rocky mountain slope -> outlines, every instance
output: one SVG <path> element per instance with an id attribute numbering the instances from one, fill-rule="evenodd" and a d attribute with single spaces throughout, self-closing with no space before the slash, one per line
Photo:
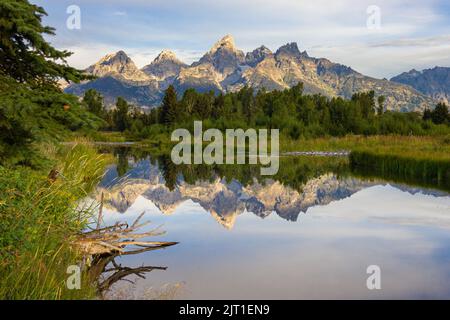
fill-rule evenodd
<path id="1" fill-rule="evenodd" d="M 299 82 L 304 82 L 305 93 L 318 93 L 331 97 L 339 96 L 349 98 L 356 92 L 374 90 L 376 94 L 386 96 L 386 105 L 388 109 L 404 111 L 421 110 L 434 105 L 434 100 L 409 86 L 386 80 L 377 79 L 362 75 L 351 68 L 325 59 L 310 57 L 305 51 L 301 52 L 296 43 L 290 43 L 281 47 L 274 53 L 266 47 L 262 46 L 246 54 L 235 46 L 234 39 L 228 35 L 220 40 L 197 61 L 189 65 L 180 61 L 173 52 L 166 50 L 160 53 L 156 59 L 139 71 L 131 59 L 122 51 L 108 55 L 95 64 L 86 69 L 88 73 L 96 75 L 98 79 L 80 84 L 73 84 L 64 89 L 68 92 L 80 95 L 89 88 L 97 89 L 104 95 L 108 104 L 113 104 L 117 96 L 122 96 L 137 105 L 151 107 L 159 104 L 164 90 L 172 83 L 180 94 L 190 87 L 202 92 L 211 90 L 218 92 L 236 91 L 246 85 L 256 89 L 279 90 L 291 87 Z"/>
<path id="2" fill-rule="evenodd" d="M 179 75 L 182 70 L 188 67 L 188 65 L 180 61 L 173 52 L 168 50 L 163 50 L 149 65 L 143 66 L 142 71 L 148 76 L 156 78 L 159 81 L 171 83 L 174 78 Z"/>
<path id="3" fill-rule="evenodd" d="M 405 72 L 392 78 L 391 81 L 408 85 L 414 88 L 418 91 L 437 100 L 449 103 L 450 101 L 450 67 L 437 67 L 437 66 L 431 69 L 427 69 L 420 71 L 413 69 L 409 72 Z"/>

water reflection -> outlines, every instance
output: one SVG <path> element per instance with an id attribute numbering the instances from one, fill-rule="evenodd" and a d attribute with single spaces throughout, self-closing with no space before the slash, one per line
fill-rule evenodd
<path id="1" fill-rule="evenodd" d="M 445 192 L 392 183 L 377 179 L 367 180 L 353 177 L 347 169 L 345 159 L 291 158 L 282 160 L 279 174 L 271 179 L 262 179 L 258 174 L 259 170 L 250 166 L 226 166 L 213 168 L 201 166 L 174 167 L 162 157 L 152 158 L 145 154 L 133 157 L 127 154 L 127 172 L 121 176 L 116 166 L 110 166 L 98 190 L 105 193 L 105 218 L 112 222 L 120 220 L 132 220 L 144 210 L 154 225 L 163 225 L 168 232 L 167 239 L 179 241 L 178 245 L 165 250 L 136 256 L 117 258 L 128 265 L 168 265 L 168 270 L 136 283 L 133 292 L 143 292 L 150 287 L 156 288 L 183 283 L 185 287 L 182 294 L 174 298 L 271 299 L 328 298 L 450 298 L 450 196 Z M 366 267 L 373 264 L 379 265 L 382 272 L 382 290 L 367 290 L 366 285 Z"/>
<path id="2" fill-rule="evenodd" d="M 97 194 L 105 193 L 106 204 L 118 211 L 124 213 L 140 195 L 150 201 L 164 214 L 170 214 L 185 201 L 190 200 L 198 204 L 228 230 L 232 228 L 238 215 L 246 211 L 264 219 L 273 213 L 286 220 L 297 221 L 299 214 L 316 205 L 325 205 L 331 202 L 345 198 L 362 189 L 385 182 L 378 180 L 365 180 L 328 171 L 329 166 L 334 170 L 342 168 L 341 163 L 342 159 L 324 159 L 320 165 L 314 160 L 315 171 L 307 166 L 308 162 L 312 162 L 310 158 L 303 158 L 304 163 L 291 161 L 299 159 L 291 158 L 287 166 L 293 167 L 297 174 L 295 178 L 289 176 L 288 182 L 274 178 L 262 178 L 257 176 L 257 171 L 248 166 L 241 166 L 244 171 L 237 171 L 231 165 L 227 170 L 232 172 L 217 171 L 206 166 L 174 166 L 168 157 L 160 157 L 154 160 L 148 157 L 143 160 L 134 161 L 127 158 L 127 173 L 122 175 L 123 160 L 118 161 L 118 165 L 109 168 Z M 425 190 L 396 184 L 397 188 L 413 193 L 420 191 L 439 196 L 446 195 L 445 191 Z M 299 184 L 299 180 L 305 180 Z"/>

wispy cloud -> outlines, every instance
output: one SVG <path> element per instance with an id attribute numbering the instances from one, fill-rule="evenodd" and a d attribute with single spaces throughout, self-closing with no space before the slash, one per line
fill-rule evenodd
<path id="1" fill-rule="evenodd" d="M 127 12 L 123 11 L 117 11 L 113 12 L 113 15 L 116 16 L 126 16 L 127 14 Z"/>
<path id="2" fill-rule="evenodd" d="M 427 46 L 425 47 L 436 46 L 450 46 L 450 34 L 446 35 L 432 37 L 418 38 L 398 39 L 377 43 L 371 44 L 370 47 L 420 47 Z"/>
<path id="3" fill-rule="evenodd" d="M 73 50 L 75 54 L 71 61 L 78 67 L 85 67 L 106 53 L 122 49 L 129 53 L 139 65 L 145 64 L 162 49 L 173 49 L 187 62 L 191 62 L 222 36 L 229 33 L 234 35 L 237 46 L 247 52 L 263 43 L 273 50 L 288 42 L 297 41 L 301 49 L 307 49 L 311 53 L 347 64 L 362 72 L 378 77 L 390 76 L 401 67 L 428 67 L 432 64 L 450 64 L 448 46 L 450 31 L 450 6 L 447 0 L 337 0 L 333 1 L 323 0 L 308 1 L 304 0 L 228 0 L 224 1 L 194 0 L 78 0 L 82 13 L 82 29 L 77 31 L 67 30 L 65 26 L 66 15 L 65 8 L 72 4 L 72 0 L 31 0 L 47 9 L 50 15 L 45 22 L 57 28 L 57 37 L 51 40 L 56 46 Z M 381 8 L 381 29 L 371 31 L 366 27 L 367 7 L 374 4 Z M 411 50 L 411 46 L 423 49 Z"/>

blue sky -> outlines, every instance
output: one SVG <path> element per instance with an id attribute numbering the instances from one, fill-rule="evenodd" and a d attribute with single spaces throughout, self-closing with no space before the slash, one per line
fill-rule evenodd
<path id="1" fill-rule="evenodd" d="M 44 7 L 48 13 L 45 23 L 56 28 L 57 36 L 48 39 L 57 47 L 75 52 L 68 62 L 79 68 L 86 67 L 108 53 L 123 50 L 129 54 L 139 67 L 151 62 L 162 49 L 172 49 L 184 62 L 191 63 L 197 59 L 225 34 L 232 34 L 238 47 L 246 52 L 264 44 L 274 51 L 280 46 L 288 42 L 297 42 L 301 51 L 306 50 L 311 56 L 322 57 L 351 66 L 359 72 L 379 78 L 390 77 L 404 71 L 440 66 L 450 66 L 450 0 L 337 0 L 333 1 L 319 0 L 310 1 L 296 0 L 230 0 L 224 1 L 192 0 L 31 0 L 36 4 Z M 81 10 L 81 30 L 70 30 L 65 26 L 68 15 L 65 11 L 69 5 L 78 5 Z M 367 29 L 367 7 L 374 4 L 380 8 L 380 29 Z"/>

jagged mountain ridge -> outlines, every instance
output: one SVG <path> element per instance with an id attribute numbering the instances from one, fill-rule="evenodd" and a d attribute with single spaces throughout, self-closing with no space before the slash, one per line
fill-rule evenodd
<path id="1" fill-rule="evenodd" d="M 383 79 L 377 79 L 365 76 L 349 67 L 335 63 L 323 58 L 314 58 L 309 56 L 306 51 L 301 52 L 296 43 L 289 43 L 281 47 L 274 53 L 266 47 L 262 46 L 246 54 L 235 47 L 234 39 L 229 34 L 219 41 L 197 61 L 189 65 L 180 61 L 173 52 L 166 50 L 160 53 L 154 61 L 139 70 L 128 56 L 122 51 L 107 55 L 98 62 L 86 69 L 87 73 L 97 75 L 98 79 L 80 84 L 72 84 L 64 90 L 79 95 L 92 87 L 103 94 L 108 104 L 113 104 L 116 98 L 124 93 L 126 99 L 140 106 L 152 107 L 159 105 L 164 90 L 172 83 L 180 95 L 190 87 L 202 92 L 210 91 L 221 92 L 236 91 L 246 85 L 256 89 L 279 90 L 291 87 L 299 82 L 304 82 L 305 93 L 313 94 L 318 93 L 331 97 L 339 96 L 349 98 L 356 92 L 374 90 L 377 95 L 386 95 L 386 107 L 391 110 L 406 111 L 420 110 L 433 107 L 435 100 L 417 91 L 412 87 Z M 110 81 L 102 81 L 106 76 L 115 79 L 114 90 L 108 87 Z"/>
<path id="2" fill-rule="evenodd" d="M 98 62 L 96 64 L 92 65 L 86 69 L 86 72 L 93 75 L 98 77 L 113 76 L 126 80 L 139 82 L 140 81 L 146 81 L 150 80 L 148 76 L 142 71 L 138 69 L 133 61 L 128 56 L 124 51 L 119 51 L 114 54 L 109 54 L 104 57 Z"/>
<path id="3" fill-rule="evenodd" d="M 142 70 L 144 73 L 152 78 L 155 78 L 162 84 L 161 89 L 165 89 L 179 74 L 182 70 L 188 67 L 188 65 L 179 60 L 173 52 L 169 50 L 163 50 L 150 64 L 143 67 Z"/>
<path id="4" fill-rule="evenodd" d="M 408 72 L 405 72 L 392 78 L 391 81 L 409 85 L 416 89 L 418 91 L 437 100 L 442 101 L 448 104 L 450 101 L 450 67 L 437 67 L 420 71 L 413 69 Z"/>

